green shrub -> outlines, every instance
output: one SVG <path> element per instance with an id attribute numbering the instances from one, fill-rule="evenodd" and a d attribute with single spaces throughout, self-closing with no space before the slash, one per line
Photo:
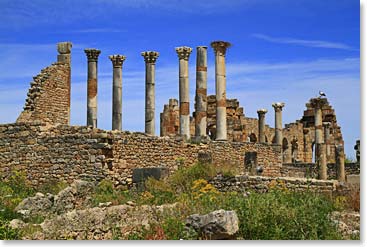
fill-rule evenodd
<path id="1" fill-rule="evenodd" d="M 0 240 L 16 240 L 21 238 L 21 235 L 19 231 L 11 228 L 11 227 L 8 226 L 8 221 L 4 220 L 1 217 L 0 219 Z"/>

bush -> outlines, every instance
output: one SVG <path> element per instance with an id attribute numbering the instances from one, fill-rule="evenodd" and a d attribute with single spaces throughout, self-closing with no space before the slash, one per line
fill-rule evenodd
<path id="1" fill-rule="evenodd" d="M 15 240 L 20 239 L 21 235 L 20 232 L 8 226 L 8 221 L 4 220 L 5 219 L 0 218 L 0 240 Z"/>

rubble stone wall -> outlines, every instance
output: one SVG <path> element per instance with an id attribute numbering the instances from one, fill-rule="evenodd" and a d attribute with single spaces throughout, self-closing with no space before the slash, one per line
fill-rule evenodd
<path id="1" fill-rule="evenodd" d="M 246 152 L 257 152 L 257 159 L 264 169 L 263 176 L 280 176 L 281 156 L 279 150 L 270 145 L 247 143 L 215 142 L 213 141 L 206 144 L 192 144 L 176 138 L 150 136 L 143 133 L 136 133 L 116 131 L 107 131 L 84 126 L 74 126 L 62 125 L 52 126 L 37 121 L 33 123 L 20 123 L 0 125 L 0 174 L 2 178 L 10 175 L 12 171 L 24 171 L 29 181 L 35 185 L 52 180 L 64 180 L 70 183 L 76 179 L 85 179 L 97 181 L 107 177 L 111 178 L 119 184 L 128 184 L 132 182 L 132 169 L 146 167 L 167 167 L 171 172 L 182 166 L 189 166 L 197 162 L 198 151 L 202 150 L 212 154 L 213 163 L 230 165 L 245 174 L 244 156 Z"/>
<path id="2" fill-rule="evenodd" d="M 280 177 L 276 178 L 272 177 L 254 176 L 239 175 L 234 177 L 220 177 L 218 176 L 209 182 L 214 186 L 220 191 L 224 192 L 229 191 L 245 192 L 246 191 L 254 191 L 260 193 L 264 193 L 272 189 L 291 190 L 289 191 L 304 192 L 308 191 L 310 192 L 321 193 L 329 196 L 344 195 L 348 192 L 348 187 L 341 184 L 335 180 L 320 180 L 312 179 Z"/>
<path id="3" fill-rule="evenodd" d="M 314 163 L 302 163 L 284 164 L 283 162 L 281 169 L 281 176 L 284 177 L 288 177 L 311 178 L 317 178 L 318 174 L 318 170 L 316 164 Z M 345 166 L 345 172 L 346 176 L 349 175 L 355 175 L 360 174 L 360 164 L 358 163 L 346 163 Z M 330 163 L 327 165 L 327 169 L 328 179 L 336 179 L 336 166 L 334 163 Z"/>
<path id="4" fill-rule="evenodd" d="M 53 63 L 52 65 L 42 70 L 41 73 L 34 77 L 32 82 L 30 84 L 30 88 L 28 92 L 26 102 L 24 108 L 17 120 L 18 123 L 27 122 L 40 121 L 51 124 L 69 124 L 70 114 L 70 65 L 67 63 Z"/>

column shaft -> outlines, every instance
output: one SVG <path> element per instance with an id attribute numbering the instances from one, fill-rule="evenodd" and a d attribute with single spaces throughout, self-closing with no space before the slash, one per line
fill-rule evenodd
<path id="1" fill-rule="evenodd" d="M 215 70 L 216 92 L 216 140 L 227 140 L 227 133 L 226 100 L 226 77 L 225 58 L 226 50 L 230 45 L 230 43 L 222 41 L 215 41 L 211 43 L 211 45 L 215 52 Z"/>
<path id="2" fill-rule="evenodd" d="M 257 111 L 258 115 L 258 135 L 259 143 L 264 143 L 266 142 L 265 135 L 265 115 L 267 111 L 266 109 L 260 109 Z"/>
<path id="3" fill-rule="evenodd" d="M 207 135 L 207 130 L 206 132 L 207 126 L 207 46 L 198 46 L 197 49 L 196 75 L 196 84 L 195 107 L 195 137 L 202 137 Z"/>
<path id="4" fill-rule="evenodd" d="M 345 182 L 345 160 L 344 149 L 342 145 L 340 145 L 335 147 L 335 159 L 337 171 L 337 180 L 341 182 Z"/>
<path id="5" fill-rule="evenodd" d="M 140 53 L 144 57 L 145 63 L 145 118 L 145 133 L 152 135 L 155 135 L 155 65 L 156 61 L 159 56 L 159 53 L 155 51 L 148 51 Z"/>
<path id="6" fill-rule="evenodd" d="M 273 103 L 272 107 L 273 106 L 275 110 L 275 144 L 280 145 L 282 145 L 282 108 L 283 108 L 285 104 L 283 103 Z"/>
<path id="7" fill-rule="evenodd" d="M 146 93 L 145 110 L 145 133 L 153 135 L 155 135 L 155 64 L 153 63 L 146 63 L 146 90 L 145 95 Z"/>
<path id="8" fill-rule="evenodd" d="M 98 86 L 97 79 L 98 81 L 97 72 L 97 65 L 98 57 L 100 53 L 100 50 L 92 49 L 86 49 L 85 52 L 87 56 L 88 60 L 88 73 L 87 94 L 87 124 L 88 126 L 92 126 L 93 128 L 97 128 L 97 84 Z"/>
<path id="9" fill-rule="evenodd" d="M 189 81 L 188 60 L 193 48 L 188 47 L 179 47 L 175 49 L 179 58 L 179 96 L 180 118 L 180 135 L 184 137 L 186 140 L 190 139 L 190 118 L 189 113 L 190 115 L 189 98 Z"/>
<path id="10" fill-rule="evenodd" d="M 109 57 L 112 62 L 113 66 L 113 91 L 112 112 L 112 130 L 122 130 L 122 65 L 125 59 L 125 56 L 119 55 L 113 55 Z"/>

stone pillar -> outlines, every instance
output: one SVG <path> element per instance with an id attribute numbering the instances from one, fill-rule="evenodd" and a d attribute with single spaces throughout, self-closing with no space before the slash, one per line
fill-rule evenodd
<path id="1" fill-rule="evenodd" d="M 61 42 L 57 44 L 57 49 L 59 54 L 57 56 L 57 62 L 60 63 L 64 63 L 69 65 L 68 84 L 68 96 L 67 94 L 68 100 L 68 124 L 70 124 L 70 115 L 71 95 L 71 53 L 72 43 L 70 42 Z"/>
<path id="2" fill-rule="evenodd" d="M 266 142 L 265 137 L 265 115 L 267 112 L 267 110 L 265 109 L 260 109 L 257 111 L 258 115 L 258 131 L 259 143 L 264 143 Z"/>
<path id="3" fill-rule="evenodd" d="M 192 48 L 183 46 L 175 48 L 179 58 L 179 96 L 180 118 L 180 135 L 184 137 L 186 140 L 190 139 L 190 120 L 189 113 L 190 115 L 189 98 L 189 80 L 188 75 L 189 77 L 188 63 L 189 57 L 192 51 Z"/>
<path id="4" fill-rule="evenodd" d="M 278 102 L 277 103 L 273 103 L 272 106 L 274 107 L 275 113 L 275 144 L 280 145 L 282 145 L 282 109 L 285 105 L 284 103 Z"/>
<path id="5" fill-rule="evenodd" d="M 70 42 L 61 42 L 57 44 L 57 49 L 59 54 L 58 54 L 57 58 L 57 62 L 61 63 L 65 63 L 70 64 L 71 62 L 71 53 L 72 43 Z"/>
<path id="6" fill-rule="evenodd" d="M 207 46 L 198 46 L 197 49 L 196 73 L 196 84 L 195 107 L 195 137 L 205 137 L 207 134 L 206 130 L 207 128 Z"/>
<path id="7" fill-rule="evenodd" d="M 98 57 L 101 52 L 100 50 L 94 49 L 86 49 L 84 50 L 87 56 L 88 62 L 88 75 L 87 96 L 87 124 L 88 126 L 92 126 L 93 128 L 97 128 L 97 81 L 98 80 L 97 73 L 97 67 Z"/>
<path id="8" fill-rule="evenodd" d="M 345 160 L 344 148 L 343 145 L 335 145 L 335 157 L 337 176 L 337 180 L 340 182 L 345 182 L 345 168 L 344 164 Z"/>
<path id="9" fill-rule="evenodd" d="M 316 164 L 319 168 L 319 179 L 327 180 L 327 166 L 326 151 L 326 147 L 324 141 L 323 131 L 322 120 L 323 116 L 322 115 L 322 110 L 323 104 L 324 106 L 326 102 L 326 98 L 314 98 L 310 100 L 311 104 L 314 109 L 315 129 L 315 154 L 316 154 L 315 158 Z"/>
<path id="10" fill-rule="evenodd" d="M 125 62 L 126 57 L 122 55 L 111 55 L 109 57 L 112 62 L 113 66 L 113 92 L 112 113 L 112 130 L 122 130 L 122 67 L 124 60 Z"/>
<path id="11" fill-rule="evenodd" d="M 230 47 L 230 43 L 222 41 L 215 41 L 211 43 L 211 46 L 214 50 L 215 54 L 215 70 L 216 78 L 215 76 L 216 86 L 216 140 L 227 140 L 227 134 L 226 101 L 226 78 L 225 57 L 227 48 Z"/>
<path id="12" fill-rule="evenodd" d="M 326 156 L 327 160 L 329 160 L 330 152 L 331 154 L 330 145 L 330 131 L 331 123 L 329 122 L 325 122 L 323 123 L 324 131 L 324 142 L 326 146 Z"/>
<path id="13" fill-rule="evenodd" d="M 145 81 L 146 85 L 145 98 L 145 133 L 152 135 L 155 135 L 155 65 L 156 61 L 159 56 L 159 53 L 155 51 L 145 51 L 147 52 L 142 52 L 141 54 L 144 58 L 146 66 L 146 72 Z"/>

